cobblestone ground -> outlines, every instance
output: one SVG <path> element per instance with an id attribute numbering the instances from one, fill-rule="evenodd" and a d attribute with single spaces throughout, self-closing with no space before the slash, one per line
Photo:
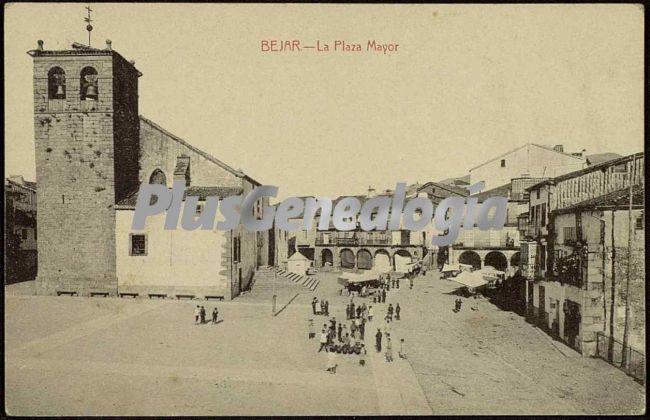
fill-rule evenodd
<path id="1" fill-rule="evenodd" d="M 367 340 L 369 352 L 366 367 L 359 366 L 357 357 L 339 355 L 337 375 L 325 372 L 326 353 L 317 353 L 318 342 L 307 339 L 307 319 L 314 318 L 316 327 L 327 321 L 325 317 L 313 317 L 309 303 L 313 295 L 330 301 L 330 314 L 344 321 L 344 305 L 350 298 L 340 295 L 335 274 L 322 273 L 320 287 L 313 293 L 305 291 L 275 317 L 271 316 L 271 301 L 202 302 L 28 296 L 29 284 L 7 286 L 5 302 L 5 404 L 10 415 L 221 415 L 408 414 L 641 413 L 645 405 L 644 388 L 601 360 L 585 359 L 551 343 L 548 338 L 514 314 L 501 311 L 482 300 L 477 311 L 471 311 L 466 303 L 459 314 L 452 313 L 455 283 L 437 279 L 435 273 L 417 279 L 413 291 L 404 286 L 389 293 L 388 302 L 400 303 L 403 318 L 393 326 L 394 343 L 405 337 L 408 344 L 409 360 L 398 359 L 395 345 L 395 362 L 389 364 L 371 348 L 373 339 Z M 224 320 L 217 325 L 193 325 L 193 308 L 201 303 L 209 313 L 217 305 Z M 375 305 L 376 316 L 382 317 L 386 305 Z"/>

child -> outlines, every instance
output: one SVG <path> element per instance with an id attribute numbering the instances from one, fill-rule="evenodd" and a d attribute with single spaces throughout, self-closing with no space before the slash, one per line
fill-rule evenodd
<path id="1" fill-rule="evenodd" d="M 359 362 L 359 363 L 361 366 L 365 366 L 365 363 L 366 351 L 364 343 L 360 344 Z"/>

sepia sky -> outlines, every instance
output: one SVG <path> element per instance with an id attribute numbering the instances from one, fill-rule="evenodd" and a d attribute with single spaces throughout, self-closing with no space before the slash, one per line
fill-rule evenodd
<path id="1" fill-rule="evenodd" d="M 470 167 L 525 143 L 563 144 L 566 151 L 634 153 L 643 150 L 643 10 L 636 5 L 507 5 L 305 5 L 93 4 L 93 46 L 104 48 L 106 39 L 144 74 L 139 85 L 139 112 L 173 133 L 265 184 L 278 185 L 281 196 L 298 195 L 337 196 L 364 193 L 369 185 L 379 189 L 394 188 L 395 182 L 424 182 L 465 175 Z M 33 123 L 32 60 L 25 52 L 36 48 L 36 40 L 43 39 L 45 49 L 67 49 L 73 41 L 87 43 L 84 4 L 34 4 L 5 4 L 5 175 L 22 174 L 29 180 L 35 180 Z M 300 40 L 303 45 L 332 44 L 337 40 L 361 44 L 362 52 L 315 52 L 261 53 L 261 40 Z M 398 51 L 387 54 L 365 51 L 368 40 L 399 44 Z"/>

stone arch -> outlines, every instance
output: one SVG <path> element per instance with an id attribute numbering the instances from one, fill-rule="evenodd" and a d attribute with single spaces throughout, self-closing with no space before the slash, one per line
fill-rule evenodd
<path id="1" fill-rule="evenodd" d="M 481 260 L 480 255 L 473 251 L 469 250 L 461 253 L 458 259 L 458 263 L 470 265 L 475 269 L 481 269 Z"/>
<path id="2" fill-rule="evenodd" d="M 355 267 L 356 259 L 354 252 L 348 248 L 345 248 L 340 251 L 340 262 L 341 268 L 353 268 Z"/>
<path id="3" fill-rule="evenodd" d="M 94 67 L 90 66 L 86 66 L 81 70 L 80 75 L 80 100 L 97 100 L 99 95 L 98 76 L 98 72 Z"/>
<path id="4" fill-rule="evenodd" d="M 484 260 L 484 266 L 491 266 L 498 270 L 503 271 L 507 270 L 508 264 L 508 260 L 505 255 L 501 252 L 497 251 L 492 251 L 487 253 Z"/>
<path id="5" fill-rule="evenodd" d="M 167 185 L 166 177 L 165 173 L 161 170 L 159 169 L 155 169 L 152 173 L 149 179 L 149 184 L 156 184 Z"/>
<path id="6" fill-rule="evenodd" d="M 516 267 L 518 270 L 520 263 L 520 252 L 516 252 L 514 253 L 513 253 L 510 259 L 510 266 L 512 267 Z"/>
<path id="7" fill-rule="evenodd" d="M 388 251 L 381 249 L 376 251 L 374 259 L 374 265 L 377 270 L 383 272 L 390 271 L 393 265 L 391 259 L 391 257 Z"/>
<path id="8" fill-rule="evenodd" d="M 325 267 L 328 262 L 330 266 L 333 266 L 333 254 L 331 250 L 326 248 L 321 251 L 321 266 Z"/>
<path id="9" fill-rule="evenodd" d="M 66 99 L 66 80 L 65 71 L 61 67 L 55 66 L 48 71 L 48 99 Z"/>
<path id="10" fill-rule="evenodd" d="M 393 257 L 394 263 L 394 269 L 397 271 L 403 271 L 405 268 L 405 264 L 411 262 L 411 254 L 408 250 L 400 249 L 395 252 Z"/>
<path id="11" fill-rule="evenodd" d="M 366 249 L 360 249 L 357 253 L 357 269 L 367 270 L 372 269 L 373 265 L 373 258 L 371 252 Z"/>

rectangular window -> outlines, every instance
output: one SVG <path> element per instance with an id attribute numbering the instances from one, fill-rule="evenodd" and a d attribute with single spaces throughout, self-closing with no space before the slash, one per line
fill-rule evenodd
<path id="1" fill-rule="evenodd" d="M 147 238 L 145 234 L 130 234 L 130 256 L 147 256 Z"/>
<path id="2" fill-rule="evenodd" d="M 577 238 L 576 233 L 576 228 L 574 227 L 564 227 L 563 229 L 564 243 L 566 244 L 570 243 L 575 242 Z"/>
<path id="3" fill-rule="evenodd" d="M 196 210 L 196 216 L 198 216 L 203 212 L 204 204 L 202 203 L 197 203 Z"/>
<path id="4" fill-rule="evenodd" d="M 501 167 L 505 167 L 506 166 L 506 162 L 505 159 L 502 159 L 500 165 Z"/>
<path id="5" fill-rule="evenodd" d="M 642 212 L 636 219 L 635 229 L 640 230 L 644 229 L 644 216 Z"/>
<path id="6" fill-rule="evenodd" d="M 541 226 L 544 227 L 546 226 L 546 204 L 544 203 L 542 203 L 541 208 L 541 216 L 540 214 L 541 220 Z"/>
<path id="7" fill-rule="evenodd" d="M 540 192 L 539 188 L 536 192 L 536 198 L 539 199 L 540 199 Z"/>

